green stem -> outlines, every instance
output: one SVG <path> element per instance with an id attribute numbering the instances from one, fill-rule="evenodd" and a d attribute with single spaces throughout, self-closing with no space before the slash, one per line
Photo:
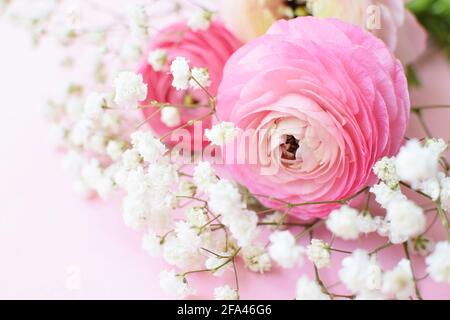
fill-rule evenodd
<path id="1" fill-rule="evenodd" d="M 403 245 L 405 256 L 410 262 L 411 268 L 412 273 L 413 277 L 414 286 L 417 299 L 422 300 L 423 300 L 414 272 L 410 255 L 408 246 L 408 242 L 404 242 Z"/>
<path id="2" fill-rule="evenodd" d="M 437 206 L 438 211 L 441 219 L 441 222 L 446 232 L 448 241 L 450 242 L 450 223 L 448 217 L 446 213 L 442 207 L 442 205 L 438 203 Z"/>

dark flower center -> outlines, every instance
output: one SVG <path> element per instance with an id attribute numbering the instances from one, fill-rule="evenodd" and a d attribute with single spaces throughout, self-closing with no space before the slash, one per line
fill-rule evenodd
<path id="1" fill-rule="evenodd" d="M 295 160 L 296 158 L 296 153 L 299 147 L 299 140 L 297 140 L 294 136 L 291 135 L 287 136 L 286 141 L 285 143 L 281 145 L 282 157 L 282 159 L 291 160 Z"/>
<path id="2" fill-rule="evenodd" d="M 293 16 L 293 17 L 306 16 L 311 15 L 307 7 L 306 0 L 284 0 L 284 5 L 288 8 L 292 10 Z"/>

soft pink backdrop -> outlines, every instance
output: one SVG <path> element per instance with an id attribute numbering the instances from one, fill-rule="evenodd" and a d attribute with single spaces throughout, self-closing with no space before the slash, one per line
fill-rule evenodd
<path id="1" fill-rule="evenodd" d="M 0 101 L 1 105 L 0 130 L 1 155 L 0 160 L 0 298 L 43 299 L 164 299 L 168 297 L 159 289 L 158 274 L 162 264 L 159 260 L 150 258 L 140 247 L 141 235 L 123 226 L 119 200 L 108 203 L 81 200 L 70 188 L 71 179 L 61 168 L 59 155 L 48 142 L 48 126 L 41 113 L 41 106 L 61 80 L 62 74 L 58 71 L 56 49 L 48 45 L 36 51 L 32 49 L 24 33 L 0 20 L 0 37 L 3 41 L 0 63 Z M 278 269 L 266 276 L 252 275 L 239 269 L 243 298 L 276 298 L 291 299 L 295 296 L 295 281 L 299 275 L 306 272 L 311 275 L 311 267 L 309 263 L 305 268 L 293 271 L 282 271 Z M 442 57 L 432 53 L 426 59 L 431 62 L 419 64 L 425 87 L 429 90 L 421 90 L 413 95 L 417 104 L 450 103 L 450 68 Z M 214 285 L 233 284 L 231 272 L 227 279 L 216 279 L 211 276 L 190 278 L 200 292 L 199 298 L 211 298 Z M 449 112 L 431 111 L 428 114 L 435 134 L 448 139 L 450 134 Z M 425 298 L 450 299 L 450 287 L 425 280 L 420 284 Z M 401 250 L 395 249 L 390 251 L 389 258 L 382 261 L 386 268 L 392 267 L 402 256 Z M 328 283 L 336 282 L 336 267 L 320 272 Z M 367 248 L 374 248 L 384 240 L 372 239 Z M 335 246 L 341 249 L 350 248 L 352 244 L 336 242 Z M 416 271 L 418 278 L 425 274 L 422 268 Z M 79 279 L 79 286 L 72 287 L 75 280 Z M 419 129 L 413 129 L 416 134 L 423 135 Z M 442 236 L 438 227 L 436 236 Z"/>

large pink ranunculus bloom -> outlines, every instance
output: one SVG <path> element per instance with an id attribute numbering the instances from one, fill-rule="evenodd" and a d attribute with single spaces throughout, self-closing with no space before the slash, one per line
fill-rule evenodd
<path id="1" fill-rule="evenodd" d="M 171 86 L 173 77 L 170 73 L 170 64 L 177 57 L 183 57 L 189 60 L 191 67 L 208 68 L 211 80 L 211 84 L 208 90 L 212 95 L 216 95 L 222 76 L 224 66 L 228 59 L 242 44 L 219 22 L 213 22 L 206 31 L 192 31 L 185 22 L 172 25 L 160 31 L 153 39 L 145 56 L 145 60 L 139 70 L 148 86 L 148 94 L 146 103 L 155 100 L 161 103 L 166 103 L 184 107 L 178 109 L 181 117 L 179 125 L 170 127 L 161 121 L 161 115 L 151 117 L 158 108 L 145 108 L 143 112 L 146 118 L 150 118 L 149 123 L 154 132 L 159 135 L 163 135 L 185 124 L 190 120 L 197 119 L 208 114 L 208 96 L 200 89 L 192 89 L 179 91 Z M 168 54 L 164 69 L 155 71 L 147 59 L 148 55 L 158 49 L 165 50 Z M 201 132 L 194 135 L 194 127 L 187 127 L 191 137 L 191 146 L 197 150 L 205 145 Z M 211 127 L 211 118 L 204 120 L 202 124 L 203 129 Z M 171 143 L 170 139 L 165 142 Z"/>
<path id="2" fill-rule="evenodd" d="M 260 200 L 269 207 L 280 207 L 283 203 L 266 198 L 270 196 L 292 203 L 342 200 L 355 194 L 366 186 L 374 182 L 372 168 L 378 159 L 396 154 L 401 146 L 409 117 L 410 104 L 406 80 L 402 65 L 379 39 L 357 27 L 338 20 L 306 17 L 275 23 L 266 35 L 249 43 L 237 51 L 226 65 L 218 96 L 218 119 L 235 123 L 243 131 L 237 142 L 242 147 L 245 132 L 256 130 L 253 136 L 258 141 L 251 145 L 270 163 L 240 164 L 236 159 L 248 150 L 241 147 L 232 155 L 234 163 L 226 167 L 227 172 L 240 183 L 246 186 L 254 194 L 261 195 Z M 330 205 L 295 207 L 289 212 L 299 218 L 326 217 L 334 206 Z M 279 168 L 275 174 L 262 173 L 268 164 Z"/>
<path id="3" fill-rule="evenodd" d="M 412 13 L 406 10 L 404 3 L 410 0 L 307 0 L 308 7 L 313 16 L 324 18 L 336 18 L 368 29 L 385 42 L 388 46 L 405 65 L 415 61 L 426 50 L 426 32 L 418 22 Z M 281 8 L 286 5 L 287 1 L 281 0 L 221 0 L 221 14 L 228 27 L 239 37 L 245 41 L 251 40 L 265 33 L 274 21 L 283 18 Z"/>

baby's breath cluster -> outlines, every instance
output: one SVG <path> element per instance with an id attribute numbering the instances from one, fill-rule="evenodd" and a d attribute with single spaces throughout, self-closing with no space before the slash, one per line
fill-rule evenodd
<path id="1" fill-rule="evenodd" d="M 208 69 L 201 66 L 192 66 L 187 58 L 180 56 L 170 60 L 167 49 L 156 49 L 144 56 L 144 49 L 158 24 L 158 16 L 167 15 L 186 18 L 188 27 L 197 32 L 207 31 L 214 17 L 213 11 L 196 8 L 192 11 L 185 8 L 186 1 L 164 1 L 168 12 L 152 12 L 152 5 L 131 5 L 123 12 L 110 11 L 102 7 L 89 7 L 89 11 L 107 12 L 106 25 L 91 26 L 84 23 L 82 8 L 67 7 L 64 0 L 39 0 L 31 13 L 21 15 L 10 13 L 15 19 L 31 29 L 34 42 L 42 41 L 42 35 L 56 35 L 61 45 L 68 46 L 87 40 L 86 47 L 94 47 L 95 57 L 91 59 L 89 79 L 68 86 L 60 98 L 51 100 L 45 109 L 46 115 L 52 125 L 51 136 L 54 143 L 65 152 L 62 165 L 75 175 L 74 189 L 86 196 L 99 196 L 106 199 L 113 194 L 122 198 L 122 212 L 125 225 L 142 232 L 142 248 L 151 255 L 163 259 L 168 267 L 159 274 L 161 287 L 175 298 L 184 298 L 194 295 L 196 291 L 190 277 L 193 273 L 219 277 L 232 273 L 235 282 L 215 288 L 213 297 L 222 300 L 233 300 L 241 298 L 238 270 L 262 274 L 278 268 L 291 269 L 308 264 L 315 278 L 304 275 L 299 278 L 291 296 L 299 300 L 362 299 L 398 299 L 421 298 L 420 283 L 411 260 L 411 253 L 424 256 L 427 273 L 433 281 L 450 284 L 450 234 L 448 216 L 450 209 L 450 187 L 449 166 L 445 156 L 449 143 L 441 139 L 409 140 L 395 157 L 380 159 L 373 168 L 377 183 L 346 199 L 331 199 L 322 203 L 337 205 L 326 220 L 297 221 L 289 217 L 289 210 L 302 204 L 293 204 L 267 196 L 281 205 L 277 208 L 264 208 L 249 191 L 229 179 L 224 179 L 211 163 L 188 154 L 196 160 L 190 166 L 180 162 L 178 155 L 164 137 L 155 136 L 142 121 L 141 109 L 153 108 L 164 124 L 174 132 L 215 115 L 215 97 L 209 92 L 212 82 Z M 205 95 L 210 113 L 200 119 L 182 119 L 180 106 L 161 101 L 146 102 L 148 91 L 158 83 L 145 83 L 143 76 L 132 71 L 135 62 L 143 58 L 156 71 L 172 74 L 172 89 L 181 95 L 192 90 Z M 223 148 L 239 136 L 240 130 L 232 123 L 215 118 L 215 124 L 204 132 L 204 141 Z M 334 260 L 337 254 L 344 255 L 338 273 L 339 280 L 346 292 L 335 292 L 334 287 L 321 280 L 320 273 L 336 264 Z M 401 246 L 405 256 L 393 268 L 383 268 L 378 258 L 386 248 Z M 372 250 L 357 248 L 369 234 L 376 234 L 384 238 L 384 244 Z M 429 234 L 439 223 L 448 239 L 432 239 Z M 0 12 L 7 12 L 18 0 L 0 0 Z M 335 238 L 348 241 L 353 250 L 336 248 Z M 64 21 L 56 30 L 51 27 L 58 17 Z M 424 200 L 420 203 L 411 194 L 419 196 Z M 74 59 L 65 59 L 68 66 Z"/>

